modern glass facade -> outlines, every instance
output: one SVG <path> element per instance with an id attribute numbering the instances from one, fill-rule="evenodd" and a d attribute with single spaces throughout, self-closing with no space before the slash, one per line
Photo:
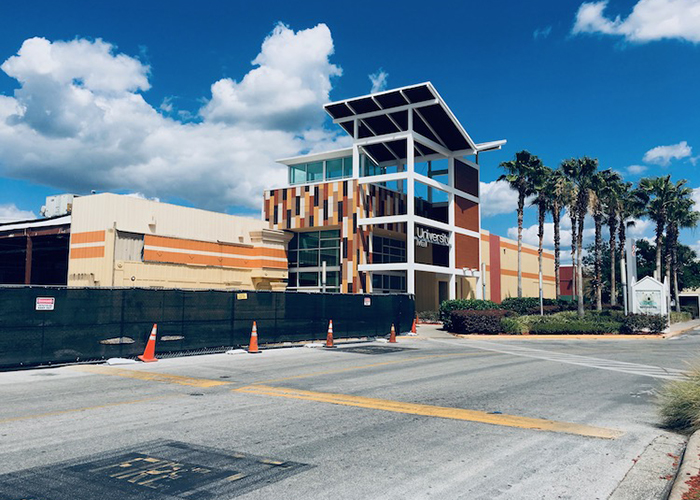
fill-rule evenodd
<path id="1" fill-rule="evenodd" d="M 297 290 L 323 290 L 323 266 L 325 262 L 326 276 L 325 290 L 331 292 L 340 292 L 340 277 L 341 267 L 340 253 L 341 243 L 339 230 L 324 230 L 322 231 L 311 231 L 295 233 L 288 246 L 288 258 L 289 274 L 288 289 Z"/>
<path id="2" fill-rule="evenodd" d="M 313 162 L 290 165 L 288 171 L 288 178 L 290 185 L 312 183 L 335 179 L 348 178 L 352 176 L 352 156 L 348 157 Z"/>

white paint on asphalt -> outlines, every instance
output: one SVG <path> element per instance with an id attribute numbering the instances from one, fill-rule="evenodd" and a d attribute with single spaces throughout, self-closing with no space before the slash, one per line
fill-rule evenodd
<path id="1" fill-rule="evenodd" d="M 578 355 L 512 345 L 505 345 L 493 342 L 470 340 L 466 343 L 457 341 L 449 341 L 437 339 L 431 339 L 429 341 L 453 345 L 457 343 L 462 346 L 499 353 L 557 362 L 642 376 L 671 380 L 679 380 L 683 378 L 684 370 L 666 368 L 654 366 Z"/>

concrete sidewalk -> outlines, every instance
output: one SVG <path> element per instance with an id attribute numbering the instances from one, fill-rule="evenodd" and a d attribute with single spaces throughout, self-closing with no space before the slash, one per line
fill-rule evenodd
<path id="1" fill-rule="evenodd" d="M 676 336 L 689 331 L 699 329 L 700 327 L 700 319 L 691 320 L 691 321 L 675 323 L 670 325 L 669 330 L 665 335 L 664 333 L 664 338 L 668 338 Z"/>

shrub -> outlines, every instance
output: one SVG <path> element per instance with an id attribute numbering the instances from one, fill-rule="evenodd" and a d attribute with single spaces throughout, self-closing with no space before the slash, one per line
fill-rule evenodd
<path id="1" fill-rule="evenodd" d="M 624 317 L 620 331 L 622 333 L 630 334 L 633 333 L 660 333 L 667 327 L 667 317 L 662 315 L 629 314 L 628 316 Z"/>
<path id="2" fill-rule="evenodd" d="M 522 325 L 517 319 L 509 317 L 505 317 L 501 319 L 501 329 L 502 333 L 509 334 L 514 334 L 519 335 L 528 332 L 529 330 L 526 326 Z"/>
<path id="3" fill-rule="evenodd" d="M 500 306 L 504 309 L 512 311 L 519 314 L 535 314 L 539 313 L 539 297 L 523 297 L 519 298 L 515 297 L 511 297 L 503 300 Z M 553 306 L 552 312 L 556 312 L 560 309 L 557 301 L 550 299 L 543 299 L 543 303 L 544 307 L 548 307 Z"/>
<path id="4" fill-rule="evenodd" d="M 691 318 L 696 318 L 696 308 L 692 306 L 688 305 L 681 306 L 681 311 L 683 312 L 687 312 L 691 314 Z"/>
<path id="5" fill-rule="evenodd" d="M 532 324 L 530 328 L 530 334 L 538 334 L 542 335 L 553 334 L 599 334 L 614 333 L 618 332 L 621 324 L 619 322 L 596 320 L 566 320 L 546 318 Z"/>
<path id="6" fill-rule="evenodd" d="M 509 311 L 495 309 L 491 310 L 464 310 L 452 311 L 450 314 L 450 331 L 454 333 L 470 333 L 497 334 L 502 332 L 501 320 L 512 313 Z"/>
<path id="7" fill-rule="evenodd" d="M 670 382 L 663 386 L 660 390 L 658 398 L 659 410 L 663 426 L 669 429 L 680 431 L 694 431 L 700 429 L 700 367 L 695 366 L 686 375 L 684 379 Z"/>
<path id="8" fill-rule="evenodd" d="M 450 312 L 457 310 L 496 310 L 501 308 L 499 305 L 491 301 L 474 299 L 458 299 L 456 300 L 449 300 L 441 302 L 439 313 L 440 319 L 443 323 L 445 329 L 451 332 Z"/>
<path id="9" fill-rule="evenodd" d="M 669 318 L 671 324 L 688 321 L 692 320 L 692 313 L 684 311 L 679 313 L 680 312 L 671 311 Z"/>
<path id="10" fill-rule="evenodd" d="M 438 323 L 440 320 L 440 316 L 438 311 L 422 311 L 417 314 L 418 320 L 425 323 Z"/>

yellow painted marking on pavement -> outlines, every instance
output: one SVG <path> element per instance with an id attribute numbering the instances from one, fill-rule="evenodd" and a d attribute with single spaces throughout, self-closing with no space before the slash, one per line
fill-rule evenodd
<path id="1" fill-rule="evenodd" d="M 228 385 L 232 382 L 197 378 L 168 374 L 159 373 L 146 371 L 130 370 L 98 365 L 81 365 L 70 368 L 77 371 L 130 378 L 150 381 L 163 382 L 202 388 L 206 388 L 224 385 Z"/>
<path id="2" fill-rule="evenodd" d="M 39 414 L 21 416 L 8 418 L 0 419 L 0 424 L 10 422 L 55 416 L 79 412 L 108 408 L 116 406 L 142 403 L 177 397 L 182 397 L 181 393 L 168 395 L 127 401 L 125 401 L 104 404 L 95 406 L 64 410 L 57 411 Z"/>
<path id="3" fill-rule="evenodd" d="M 572 434 L 603 439 L 614 439 L 622 435 L 621 431 L 605 428 L 566 422 L 502 414 L 493 414 L 481 411 L 427 405 L 339 394 L 308 391 L 288 388 L 254 385 L 237 389 L 233 392 L 238 392 L 305 400 L 356 407 L 432 417 L 469 421 L 497 425 L 537 430 Z"/>
<path id="4" fill-rule="evenodd" d="M 242 479 L 243 478 L 247 476 L 247 475 L 243 473 L 239 473 L 234 475 L 226 477 L 225 479 L 230 482 L 231 482 Z"/>
<path id="5" fill-rule="evenodd" d="M 454 357 L 475 356 L 489 355 L 486 353 L 453 353 L 451 354 L 441 354 L 420 356 L 363 365 L 345 368 L 314 372 L 281 378 L 266 380 L 254 383 L 257 385 L 260 384 L 266 384 L 311 377 L 315 376 L 333 374 L 369 368 L 408 362 L 432 358 Z"/>

